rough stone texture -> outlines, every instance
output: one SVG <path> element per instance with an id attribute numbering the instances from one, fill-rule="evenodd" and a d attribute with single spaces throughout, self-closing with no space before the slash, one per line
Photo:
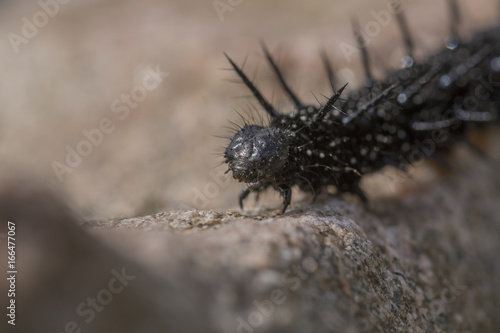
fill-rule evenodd
<path id="1" fill-rule="evenodd" d="M 497 256 L 500 251 L 500 223 L 499 219 L 500 181 L 498 162 L 486 161 L 462 153 L 463 160 L 458 171 L 433 184 L 421 184 L 396 197 L 373 200 L 369 211 L 354 202 L 323 195 L 315 205 L 295 206 L 284 215 L 275 216 L 273 211 L 254 212 L 249 217 L 237 213 L 191 210 L 166 212 L 144 217 L 119 220 L 77 222 L 59 201 L 31 182 L 4 182 L 1 193 L 0 218 L 4 221 L 15 216 L 18 224 L 19 271 L 19 328 L 23 332 L 46 331 L 61 332 L 68 321 L 75 321 L 84 332 L 447 332 L 499 332 L 500 323 L 497 313 L 500 306 L 500 265 Z M 99 297 L 100 290 L 108 288 L 113 269 L 135 277 L 93 318 L 76 312 L 77 306 L 89 297 Z"/>

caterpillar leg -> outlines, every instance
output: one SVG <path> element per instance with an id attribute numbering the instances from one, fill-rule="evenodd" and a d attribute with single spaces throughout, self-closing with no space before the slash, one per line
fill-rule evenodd
<path id="1" fill-rule="evenodd" d="M 239 197 L 239 204 L 241 209 L 243 210 L 243 202 L 248 196 L 251 192 L 252 192 L 253 188 L 251 185 L 240 192 Z"/>
<path id="2" fill-rule="evenodd" d="M 280 194 L 283 198 L 283 208 L 281 214 L 283 214 L 284 213 L 291 202 L 291 198 L 292 192 L 290 186 L 286 185 L 278 185 L 276 189 L 278 190 Z"/>

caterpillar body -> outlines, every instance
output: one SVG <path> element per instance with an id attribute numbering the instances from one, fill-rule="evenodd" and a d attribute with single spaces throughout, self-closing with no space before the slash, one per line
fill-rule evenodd
<path id="1" fill-rule="evenodd" d="M 463 140 L 469 128 L 497 122 L 500 103 L 500 26 L 478 33 L 468 42 L 459 41 L 457 33 L 453 29 L 444 49 L 421 63 L 415 62 L 412 52 L 413 45 L 402 13 L 397 16 L 408 54 L 403 59 L 401 69 L 388 74 L 384 80 L 375 81 L 371 75 L 369 60 L 358 26 L 354 24 L 356 39 L 361 49 L 366 78 L 365 83 L 359 90 L 343 93 L 347 83 L 336 89 L 330 64 L 323 58 L 334 93 L 323 105 L 304 105 L 287 84 L 266 46 L 262 45 L 266 58 L 295 107 L 291 114 L 281 114 L 268 102 L 254 84 L 229 56 L 225 55 L 232 67 L 270 117 L 268 125 L 244 124 L 238 128 L 223 156 L 234 179 L 249 184 L 239 195 L 239 202 L 242 209 L 244 199 L 252 192 L 259 192 L 271 187 L 279 192 L 283 199 L 282 214 L 291 202 L 291 186 L 298 186 L 300 190 L 312 192 L 315 198 L 327 185 L 334 185 L 340 193 L 353 193 L 366 202 L 366 197 L 359 185 L 362 175 L 375 172 L 388 165 L 404 170 L 411 158 L 415 151 L 421 151 L 422 142 L 431 139 L 435 149 L 425 151 L 427 156 L 432 157 L 450 150 L 456 142 Z M 453 15 L 457 21 L 457 9 L 451 1 Z"/>

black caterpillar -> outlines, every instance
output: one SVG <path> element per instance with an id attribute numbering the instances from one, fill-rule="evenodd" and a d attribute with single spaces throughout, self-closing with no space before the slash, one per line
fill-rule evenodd
<path id="1" fill-rule="evenodd" d="M 450 150 L 456 142 L 465 140 L 468 128 L 496 122 L 500 101 L 500 27 L 477 33 L 469 42 L 459 41 L 455 26 L 458 22 L 458 12 L 455 3 L 450 1 L 453 20 L 451 35 L 447 40 L 445 49 L 428 58 L 425 63 L 415 63 L 413 56 L 413 44 L 403 14 L 398 14 L 397 19 L 407 49 L 403 68 L 390 74 L 382 81 L 375 81 L 371 74 L 369 60 L 358 25 L 354 23 L 354 30 L 357 42 L 361 50 L 366 80 L 363 87 L 344 96 L 343 91 L 347 84 L 336 91 L 332 67 L 323 56 L 326 71 L 334 92 L 325 104 L 320 106 L 304 105 L 291 90 L 264 44 L 263 49 L 265 56 L 287 94 L 296 106 L 290 115 L 281 114 L 268 102 L 240 68 L 225 54 L 235 71 L 270 117 L 268 126 L 245 124 L 239 127 L 224 153 L 225 161 L 235 180 L 249 184 L 239 195 L 239 204 L 243 210 L 243 200 L 252 192 L 259 192 L 271 187 L 278 191 L 283 198 L 283 214 L 291 201 L 291 187 L 296 185 L 303 191 L 312 191 L 315 198 L 326 185 L 335 185 L 339 193 L 351 192 L 367 203 L 367 198 L 358 185 L 364 174 L 375 172 L 388 164 L 403 170 L 415 151 L 420 149 L 423 141 L 431 139 L 435 144 L 435 149 L 426 152 L 426 156 L 439 158 L 439 154 Z"/>

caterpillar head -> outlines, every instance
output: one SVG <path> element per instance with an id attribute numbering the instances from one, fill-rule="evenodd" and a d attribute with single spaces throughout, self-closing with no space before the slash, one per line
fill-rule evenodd
<path id="1" fill-rule="evenodd" d="M 282 174 L 288 160 L 290 147 L 289 138 L 287 131 L 276 128 L 269 128 L 256 125 L 245 125 L 235 134 L 226 150 L 224 154 L 225 160 L 233 174 L 233 177 L 240 182 L 251 183 L 274 180 Z"/>

